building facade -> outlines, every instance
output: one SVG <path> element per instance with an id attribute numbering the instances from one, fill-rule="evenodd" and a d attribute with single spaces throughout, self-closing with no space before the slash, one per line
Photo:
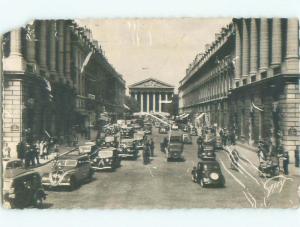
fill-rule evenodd
<path id="1" fill-rule="evenodd" d="M 140 112 L 168 112 L 169 108 L 168 109 L 168 104 L 172 105 L 172 101 L 174 94 L 174 86 L 153 78 L 148 78 L 148 79 L 141 81 L 129 86 L 129 93 L 132 98 L 136 99 L 139 104 L 140 108 Z"/>
<path id="2" fill-rule="evenodd" d="M 235 129 L 240 141 L 254 146 L 260 140 L 270 141 L 275 147 L 283 146 L 286 151 L 293 152 L 298 144 L 300 146 L 299 136 L 300 130 L 299 111 L 300 105 L 299 82 L 299 23 L 297 18 L 242 18 L 233 19 L 232 23 L 222 30 L 220 34 L 216 34 L 216 39 L 206 50 L 191 66 L 187 71 L 187 75 L 182 80 L 179 88 L 180 108 L 181 112 L 206 112 L 210 117 L 210 122 L 221 126 Z"/>
<path id="3" fill-rule="evenodd" d="M 116 112 L 123 107 L 125 91 L 125 82 L 108 62 L 98 45 L 91 37 L 91 33 L 88 29 L 79 27 L 73 20 L 36 20 L 22 28 L 18 28 L 7 33 L 3 36 L 4 48 L 3 66 L 4 76 L 3 115 L 3 140 L 8 143 L 12 151 L 12 156 L 16 156 L 16 147 L 19 142 L 26 139 L 28 131 L 37 139 L 43 136 L 50 136 L 64 137 L 71 134 L 71 130 L 76 126 L 83 127 L 93 124 L 101 111 L 106 108 Z"/>

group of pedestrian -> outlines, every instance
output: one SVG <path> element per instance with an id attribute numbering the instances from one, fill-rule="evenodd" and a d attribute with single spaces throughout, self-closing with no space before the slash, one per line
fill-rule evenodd
<path id="1" fill-rule="evenodd" d="M 40 158 L 46 160 L 48 159 L 49 151 L 49 144 L 48 140 L 44 139 L 40 140 L 35 140 L 21 141 L 17 146 L 17 152 L 18 158 L 24 161 L 25 167 L 27 168 L 31 166 L 35 166 L 40 164 Z"/>

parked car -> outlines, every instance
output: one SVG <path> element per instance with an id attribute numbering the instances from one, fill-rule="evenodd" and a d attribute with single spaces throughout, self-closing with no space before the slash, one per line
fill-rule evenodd
<path id="1" fill-rule="evenodd" d="M 136 146 L 137 149 L 143 149 L 145 136 L 145 132 L 143 131 L 137 131 L 134 135 L 134 142 Z"/>
<path id="2" fill-rule="evenodd" d="M 181 126 L 182 131 L 184 132 L 188 132 L 189 130 L 189 129 L 188 125 L 184 124 Z"/>
<path id="3" fill-rule="evenodd" d="M 121 162 L 121 158 L 119 157 L 117 149 L 113 147 L 109 147 L 105 148 L 101 148 L 97 153 L 97 157 L 96 155 L 91 161 L 91 167 L 95 170 L 100 170 L 107 169 L 114 170 L 118 167 L 119 167 Z"/>
<path id="4" fill-rule="evenodd" d="M 145 123 L 144 126 L 144 131 L 146 135 L 152 134 L 152 124 L 150 123 Z"/>
<path id="5" fill-rule="evenodd" d="M 216 136 L 215 147 L 217 149 L 222 149 L 223 148 L 222 144 L 222 140 L 220 136 Z"/>
<path id="6" fill-rule="evenodd" d="M 178 125 L 174 123 L 173 123 L 171 127 L 172 130 L 178 130 Z"/>
<path id="7" fill-rule="evenodd" d="M 165 145 L 166 159 L 167 161 L 172 160 L 184 160 L 183 153 L 184 145 L 182 139 L 182 135 L 171 135 L 169 140 L 166 141 L 168 141 L 166 147 Z"/>
<path id="8" fill-rule="evenodd" d="M 37 171 L 25 169 L 21 160 L 15 159 L 16 160 L 11 160 L 7 162 L 4 170 L 3 181 L 3 206 L 7 208 L 23 208 L 30 207 L 43 208 L 43 202 L 46 198 L 46 194 L 43 189 L 41 181 L 41 177 Z"/>
<path id="9" fill-rule="evenodd" d="M 118 149 L 118 153 L 120 157 L 125 158 L 129 157 L 130 158 L 137 159 L 138 151 L 138 150 L 134 142 L 134 139 L 122 139 L 120 143 L 120 145 Z"/>
<path id="10" fill-rule="evenodd" d="M 182 133 L 182 139 L 184 144 L 192 144 L 192 138 L 188 133 L 184 133 L 183 135 Z"/>
<path id="11" fill-rule="evenodd" d="M 159 134 L 167 134 L 168 132 L 167 128 L 165 126 L 161 126 L 159 129 Z"/>
<path id="12" fill-rule="evenodd" d="M 91 180 L 94 172 L 91 166 L 91 163 L 88 155 L 79 155 L 73 154 L 75 155 L 65 155 L 60 157 L 55 160 L 51 169 L 49 173 L 45 173 L 42 178 L 42 184 L 47 188 L 51 188 L 56 187 L 65 186 L 69 187 L 69 189 L 73 190 L 77 188 L 81 183 L 87 180 Z"/>
<path id="13" fill-rule="evenodd" d="M 122 126 L 120 132 L 122 138 L 133 138 L 134 133 L 134 129 L 131 127 L 126 126 Z"/>
<path id="14" fill-rule="evenodd" d="M 189 131 L 190 131 L 190 135 L 193 136 L 197 136 L 198 134 L 197 129 L 195 127 L 191 127 Z"/>
<path id="15" fill-rule="evenodd" d="M 197 167 L 194 167 L 192 173 L 192 179 L 195 183 L 199 183 L 201 187 L 205 187 L 209 185 L 224 187 L 225 185 L 225 178 L 223 174 L 222 173 L 220 166 L 218 162 L 214 160 L 215 161 L 199 161 L 197 165 Z"/>

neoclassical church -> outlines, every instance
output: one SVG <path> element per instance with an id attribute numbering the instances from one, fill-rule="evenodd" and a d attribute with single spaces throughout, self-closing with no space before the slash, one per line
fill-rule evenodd
<path id="1" fill-rule="evenodd" d="M 168 107 L 168 104 L 172 103 L 172 101 L 174 93 L 174 86 L 173 86 L 169 84 L 153 78 L 149 78 L 133 84 L 129 86 L 129 94 L 138 101 L 140 108 L 140 112 L 167 112 Z"/>

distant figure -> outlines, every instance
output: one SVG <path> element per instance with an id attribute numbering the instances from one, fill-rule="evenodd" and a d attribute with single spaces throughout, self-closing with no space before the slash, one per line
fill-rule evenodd
<path id="1" fill-rule="evenodd" d="M 4 158 L 8 159 L 12 156 L 10 155 L 11 149 L 8 145 L 8 143 L 6 143 L 4 144 L 3 153 L 3 158 Z"/>
<path id="2" fill-rule="evenodd" d="M 289 156 L 288 152 L 284 152 L 284 156 L 282 157 L 284 157 L 283 164 L 284 174 L 287 175 L 289 174 L 288 166 L 289 164 Z"/>
<path id="3" fill-rule="evenodd" d="M 155 156 L 154 155 L 154 151 L 155 147 L 153 139 L 151 137 L 150 145 L 151 157 Z"/>
<path id="4" fill-rule="evenodd" d="M 22 162 L 25 158 L 26 145 L 24 141 L 20 141 L 17 146 L 17 156 Z"/>

